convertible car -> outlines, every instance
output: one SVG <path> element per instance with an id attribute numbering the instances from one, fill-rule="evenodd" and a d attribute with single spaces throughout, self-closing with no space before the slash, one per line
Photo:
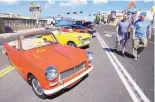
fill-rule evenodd
<path id="1" fill-rule="evenodd" d="M 88 51 L 72 47 L 59 44 L 56 38 L 51 32 L 44 31 L 40 31 L 38 32 L 33 32 L 25 34 L 26 35 L 19 36 L 17 41 L 7 42 L 3 43 L 4 50 L 10 62 L 16 69 L 27 82 L 31 85 L 34 92 L 37 96 L 43 99 L 47 96 L 55 94 L 55 93 L 60 91 L 65 88 L 69 88 L 79 82 L 81 78 L 88 74 L 93 68 L 91 61 L 93 58 L 93 53 Z M 52 36 L 53 40 L 51 41 L 47 41 L 43 39 L 42 38 L 43 35 L 48 35 Z"/>
<path id="2" fill-rule="evenodd" d="M 80 48 L 85 46 L 89 46 L 89 45 L 91 41 L 91 39 L 90 34 L 86 33 L 82 33 L 72 32 L 62 32 L 59 30 L 55 30 L 57 31 L 53 31 L 53 33 L 58 40 L 59 43 L 65 45 L 67 45 L 75 47 L 79 47 Z M 51 41 L 53 40 L 52 36 L 48 35 L 43 35 L 42 37 L 44 40 Z"/>

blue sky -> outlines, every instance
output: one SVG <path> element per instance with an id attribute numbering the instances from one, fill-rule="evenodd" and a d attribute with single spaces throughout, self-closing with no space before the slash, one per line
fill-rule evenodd
<path id="1" fill-rule="evenodd" d="M 93 4 L 92 1 L 88 1 L 87 4 L 80 5 L 74 6 L 76 7 L 70 6 L 61 6 L 60 4 L 62 1 L 57 1 L 53 4 L 50 4 L 47 8 L 43 8 L 41 16 L 43 17 L 50 16 L 56 16 L 62 13 L 71 12 L 78 12 L 83 11 L 83 14 L 79 14 L 73 15 L 75 14 L 70 15 L 70 17 L 82 17 L 90 15 L 88 14 L 93 14 L 99 11 L 107 11 L 118 10 L 122 10 L 126 7 L 129 2 L 130 1 L 109 1 L 106 3 Z M 22 1 L 12 4 L 5 4 L 0 3 L 0 12 L 3 13 L 17 13 L 23 16 L 30 16 L 29 7 L 30 3 L 32 2 L 39 5 L 44 6 L 49 3 L 46 1 Z M 145 10 L 149 10 L 154 4 L 154 2 L 153 1 L 149 2 L 140 1 L 136 1 L 136 3 L 140 9 Z M 69 2 L 67 1 L 63 1 L 64 2 Z"/>

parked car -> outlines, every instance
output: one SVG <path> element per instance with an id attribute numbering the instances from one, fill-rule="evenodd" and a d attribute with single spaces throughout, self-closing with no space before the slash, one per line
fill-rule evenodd
<path id="1" fill-rule="evenodd" d="M 95 25 L 91 22 L 90 21 L 83 23 L 82 26 L 85 27 L 89 28 L 94 26 Z"/>
<path id="2" fill-rule="evenodd" d="M 73 25 L 81 25 L 86 22 L 83 20 L 78 20 L 76 21 L 75 22 L 74 20 Z"/>
<path id="3" fill-rule="evenodd" d="M 63 32 L 56 30 L 58 31 L 53 31 L 53 33 L 57 39 L 60 44 L 67 45 L 75 47 L 79 47 L 80 48 L 85 46 L 89 46 L 90 42 L 91 44 L 91 39 L 90 34 L 86 33 L 82 33 L 72 32 Z M 48 41 L 52 41 L 53 37 L 52 39 L 52 36 L 48 35 L 43 35 L 42 38 L 47 40 Z"/>
<path id="4" fill-rule="evenodd" d="M 45 27 L 45 29 L 53 29 L 51 28 L 55 25 L 51 24 L 47 24 Z"/>
<path id="5" fill-rule="evenodd" d="M 18 40 L 10 42 L 6 42 L 3 44 L 4 50 L 4 51 L 8 57 L 10 62 L 16 69 L 25 80 L 31 85 L 34 92 L 37 96 L 43 99 L 47 96 L 52 95 L 57 92 L 62 90 L 62 89 L 71 87 L 71 86 L 76 84 L 79 80 L 90 72 L 93 68 L 91 61 L 93 58 L 93 53 L 88 51 L 72 47 L 59 44 L 56 38 L 51 32 L 43 31 L 39 31 L 37 32 L 33 32 L 22 35 L 18 37 Z M 42 38 L 43 35 L 49 35 L 51 36 L 53 40 L 51 41 L 45 41 Z"/>
<path id="6" fill-rule="evenodd" d="M 89 33 L 92 38 L 95 34 L 96 32 L 96 29 L 95 31 L 92 27 L 92 29 L 83 27 L 84 26 L 78 25 L 72 25 L 70 26 L 64 26 L 60 28 L 61 31 L 66 32 L 70 32 L 70 31 L 74 32 L 85 33 Z"/>
<path id="7" fill-rule="evenodd" d="M 84 23 L 80 26 L 82 26 L 86 28 L 84 29 L 88 29 L 93 35 L 94 36 L 96 32 L 95 27 L 94 29 L 94 24 L 92 22 L 88 21 Z"/>

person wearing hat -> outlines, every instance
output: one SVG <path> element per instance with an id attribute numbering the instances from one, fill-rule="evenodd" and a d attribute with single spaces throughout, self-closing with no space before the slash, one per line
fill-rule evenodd
<path id="1" fill-rule="evenodd" d="M 138 60 L 136 59 L 140 57 L 140 53 L 144 50 L 145 47 L 146 49 L 147 44 L 147 40 L 150 39 L 151 39 L 151 22 L 145 19 L 146 17 L 146 12 L 141 12 L 138 20 L 134 23 L 133 32 L 133 52 L 134 60 Z"/>

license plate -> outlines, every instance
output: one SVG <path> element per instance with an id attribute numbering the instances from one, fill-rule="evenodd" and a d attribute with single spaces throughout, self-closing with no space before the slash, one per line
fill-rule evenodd
<path id="1" fill-rule="evenodd" d="M 88 40 L 83 43 L 86 44 L 90 43 L 90 40 Z"/>

